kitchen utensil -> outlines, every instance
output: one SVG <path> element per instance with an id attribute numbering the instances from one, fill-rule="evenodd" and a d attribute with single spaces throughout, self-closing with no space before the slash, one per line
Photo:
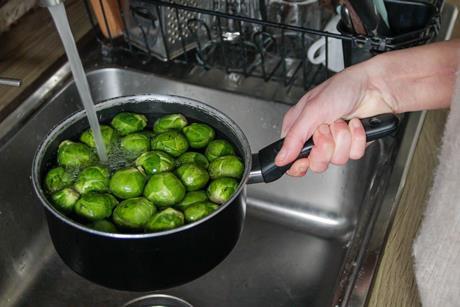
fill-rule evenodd
<path id="1" fill-rule="evenodd" d="M 211 30 L 209 27 L 210 16 L 190 11 L 178 10 L 164 6 L 159 6 L 149 2 L 140 0 L 126 0 L 123 9 L 127 29 L 125 38 L 135 46 L 163 61 L 171 60 L 190 50 L 195 49 L 200 41 L 203 44 L 211 39 Z M 211 1 L 183 0 L 179 0 L 174 3 L 202 9 L 211 9 Z"/>
<path id="2" fill-rule="evenodd" d="M 267 18 L 269 21 L 312 29 L 318 30 L 321 25 L 322 15 L 322 11 L 318 0 L 269 0 L 267 6 Z"/>
<path id="3" fill-rule="evenodd" d="M 389 18 L 389 23 L 392 35 L 398 35 L 422 29 L 428 24 L 430 20 L 436 12 L 436 7 L 430 3 L 419 1 L 393 0 L 386 0 L 385 5 L 387 9 Z"/>
<path id="4" fill-rule="evenodd" d="M 34 157 L 32 169 L 32 184 L 45 210 L 51 238 L 57 252 L 68 266 L 83 277 L 107 287 L 128 290 L 151 290 L 172 287 L 188 282 L 206 273 L 222 261 L 230 252 L 238 240 L 242 229 L 246 211 L 245 183 L 270 182 L 281 177 L 290 166 L 278 167 L 274 164 L 274 159 L 283 144 L 282 139 L 264 148 L 256 154 L 252 154 L 248 141 L 239 127 L 223 113 L 203 103 L 185 97 L 154 95 L 139 95 L 114 98 L 100 103 L 96 107 L 101 122 L 107 122 L 116 114 L 122 111 L 144 113 L 150 121 L 163 114 L 180 112 L 191 119 L 207 123 L 215 128 L 218 135 L 229 140 L 234 144 L 245 163 L 244 174 L 236 192 L 228 202 L 220 206 L 218 210 L 203 219 L 176 229 L 157 233 L 133 234 L 105 233 L 87 227 L 71 220 L 55 209 L 49 201 L 42 187 L 46 172 L 56 159 L 56 150 L 61 141 L 77 137 L 88 126 L 84 111 L 77 112 L 52 129 L 40 145 Z M 367 140 L 371 141 L 396 131 L 398 120 L 394 115 L 383 115 L 376 117 L 362 120 L 366 130 Z M 306 157 L 313 146 L 312 140 L 308 140 L 298 157 Z"/>
<path id="5" fill-rule="evenodd" d="M 327 68 L 332 71 L 338 72 L 344 69 L 344 62 L 342 44 L 342 39 L 331 38 L 327 38 L 328 42 L 327 55 Z M 326 37 L 321 37 L 309 47 L 307 54 L 309 61 L 313 64 L 321 64 L 326 65 Z M 327 24 L 323 30 L 327 32 L 339 34 L 339 32 L 337 29 L 337 25 L 340 21 L 341 17 L 335 14 Z"/>
<path id="6" fill-rule="evenodd" d="M 383 0 L 343 0 L 344 4 L 348 10 L 351 16 L 354 28 L 358 34 L 364 34 L 370 36 L 385 36 L 390 35 L 390 30 L 388 20 L 388 14 Z M 365 33 L 359 33 L 363 31 L 360 27 L 364 27 Z"/>
<path id="7" fill-rule="evenodd" d="M 122 18 L 120 12 L 119 3 L 124 4 L 123 3 L 127 0 L 122 0 L 119 2 L 119 0 L 92 0 L 90 2 L 102 33 L 106 38 L 115 38 L 120 36 L 123 32 L 123 23 Z"/>
<path id="8" fill-rule="evenodd" d="M 260 19 L 262 16 L 263 5 L 261 8 L 260 4 L 261 0 L 219 0 L 217 1 L 213 1 L 213 6 L 212 10 L 236 16 L 247 17 L 254 19 Z M 223 38 L 243 35 L 242 31 L 248 34 L 259 31 L 262 27 L 259 25 L 253 23 L 239 22 L 231 18 L 224 18 L 219 20 Z M 220 33 L 214 33 L 218 35 Z M 217 26 L 216 22 L 214 25 Z"/>

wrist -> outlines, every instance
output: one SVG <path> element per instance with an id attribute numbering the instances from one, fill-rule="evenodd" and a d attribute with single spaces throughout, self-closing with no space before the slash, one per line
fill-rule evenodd
<path id="1" fill-rule="evenodd" d="M 391 53 L 387 53 L 383 54 L 380 54 L 372 58 L 364 63 L 364 70 L 367 76 L 367 86 L 369 90 L 374 93 L 374 96 L 378 96 L 380 101 L 382 104 L 382 109 L 384 109 L 388 112 L 395 113 L 400 113 L 404 111 L 399 104 L 398 94 L 393 85 L 394 80 L 398 79 L 397 73 L 401 71 L 394 67 L 394 61 L 392 58 Z"/>

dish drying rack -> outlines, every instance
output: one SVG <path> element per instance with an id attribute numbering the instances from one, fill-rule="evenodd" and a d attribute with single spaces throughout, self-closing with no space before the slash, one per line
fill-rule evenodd
<path id="1" fill-rule="evenodd" d="M 208 70 L 213 69 L 223 70 L 228 74 L 235 73 L 245 77 L 254 77 L 281 83 L 286 87 L 297 86 L 307 90 L 322 82 L 335 73 L 328 70 L 330 39 L 338 39 L 342 41 L 345 68 L 363 59 L 383 52 L 425 44 L 435 37 L 440 27 L 440 13 L 443 2 L 439 1 L 434 4 L 401 0 L 385 0 L 386 7 L 392 10 L 394 35 L 390 37 L 382 37 L 358 35 L 342 31 L 338 34 L 321 30 L 334 12 L 323 8 L 319 28 L 314 28 L 268 20 L 265 3 L 270 0 L 169 0 L 85 0 L 88 15 L 104 52 L 109 55 L 121 52 L 126 56 L 142 58 L 143 63 L 158 60 L 188 65 L 193 64 Z M 309 45 L 320 39 L 324 39 L 325 61 L 321 64 L 313 64 L 308 60 L 307 53 Z M 342 21 L 336 26 L 340 30 L 344 28 Z M 234 10 L 236 2 L 240 10 Z M 243 5 L 246 9 L 242 15 Z M 411 20 L 411 24 L 407 24 L 407 20 Z"/>

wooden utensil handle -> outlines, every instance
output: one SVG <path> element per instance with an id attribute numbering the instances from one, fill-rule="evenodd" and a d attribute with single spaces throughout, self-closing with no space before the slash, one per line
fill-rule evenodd
<path id="1" fill-rule="evenodd" d="M 123 24 L 118 0 L 91 0 L 91 5 L 98 21 L 99 26 L 103 35 L 107 38 L 114 38 L 120 36 L 123 32 Z M 127 1 L 123 0 L 120 2 Z"/>

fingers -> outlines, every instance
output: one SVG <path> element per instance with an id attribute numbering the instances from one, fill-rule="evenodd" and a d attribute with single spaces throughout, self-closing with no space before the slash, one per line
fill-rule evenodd
<path id="1" fill-rule="evenodd" d="M 306 140 L 311 137 L 315 129 L 319 123 L 318 121 L 321 116 L 321 106 L 317 103 L 312 103 L 315 99 L 323 90 L 327 85 L 327 81 L 326 81 L 304 95 L 298 103 L 288 111 L 283 120 L 281 136 L 285 138 L 282 149 L 275 160 L 276 165 L 281 166 L 285 165 L 293 161 L 297 156 Z"/>
<path id="2" fill-rule="evenodd" d="M 279 166 L 285 165 L 294 161 L 302 148 L 306 140 L 311 137 L 315 129 L 318 125 L 318 117 L 312 116 L 318 112 L 313 112 L 311 106 L 306 105 L 302 110 L 295 121 L 290 128 L 289 131 L 285 137 L 282 148 L 278 154 L 275 160 L 275 164 Z"/>
<path id="3" fill-rule="evenodd" d="M 306 159 L 301 159 L 296 161 L 287 172 L 288 175 L 298 177 L 305 176 L 306 173 L 309 167 L 309 158 L 304 158 Z"/>
<path id="4" fill-rule="evenodd" d="M 334 140 L 328 125 L 322 124 L 316 131 L 313 136 L 314 144 L 315 144 L 312 149 L 308 158 L 304 159 L 297 160 L 291 167 L 287 173 L 288 175 L 297 177 L 304 176 L 309 168 L 313 171 L 318 173 L 323 172 L 328 168 L 329 163 L 330 163 L 334 153 Z"/>
<path id="5" fill-rule="evenodd" d="M 286 136 L 288 130 L 289 131 L 290 130 L 293 124 L 297 119 L 302 109 L 298 107 L 300 103 L 295 106 L 290 108 L 283 118 L 283 122 L 281 132 L 281 136 L 282 138 Z"/>
<path id="6" fill-rule="evenodd" d="M 331 162 L 336 165 L 342 165 L 349 161 L 350 155 L 350 151 L 352 143 L 352 135 L 348 125 L 344 120 L 338 120 L 330 125 L 331 132 L 334 140 L 335 145 L 335 149 L 332 157 Z"/>
<path id="7" fill-rule="evenodd" d="M 366 137 L 365 133 L 364 128 L 360 120 L 356 118 L 350 120 L 348 127 L 349 126 L 352 141 L 351 144 L 350 153 L 349 155 L 350 159 L 355 160 L 362 158 L 365 152 L 367 146 L 366 141 Z"/>
<path id="8" fill-rule="evenodd" d="M 328 125 L 323 124 L 314 132 L 313 139 L 314 145 L 309 156 L 309 165 L 310 169 L 314 172 L 320 173 L 326 171 L 333 157 L 335 149 L 335 144 L 333 136 L 330 129 Z"/>
<path id="9" fill-rule="evenodd" d="M 314 172 L 319 173 L 326 171 L 331 163 L 337 165 L 343 165 L 351 159 L 354 160 L 359 159 L 364 155 L 366 147 L 366 137 L 364 129 L 359 119 L 353 119 L 348 124 L 342 120 L 338 120 L 330 125 L 324 124 L 320 125 L 313 135 L 313 139 L 314 145 L 308 158 L 301 159 L 295 162 L 287 173 L 289 176 L 304 176 L 309 168 Z"/>

